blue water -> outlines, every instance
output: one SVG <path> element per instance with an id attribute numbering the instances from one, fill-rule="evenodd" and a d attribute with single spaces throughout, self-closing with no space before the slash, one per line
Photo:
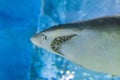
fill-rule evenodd
<path id="1" fill-rule="evenodd" d="M 52 26 L 57 24 L 61 24 L 79 21 L 90 19 L 103 16 L 117 15 L 120 14 L 120 0 L 0 0 L 0 80 L 120 80 L 120 78 L 114 77 L 113 79 L 112 75 L 108 74 L 99 73 L 91 71 L 74 64 L 67 60 L 61 57 L 46 51 L 46 50 L 37 47 L 33 45 L 30 41 L 30 37 L 36 33 L 51 27 Z"/>
<path id="2" fill-rule="evenodd" d="M 40 0 L 0 0 L 0 80 L 28 80 L 30 79 L 29 74 L 30 74 L 30 70 L 32 55 L 32 45 L 29 39 L 36 31 L 38 24 L 38 16 L 40 13 Z"/>

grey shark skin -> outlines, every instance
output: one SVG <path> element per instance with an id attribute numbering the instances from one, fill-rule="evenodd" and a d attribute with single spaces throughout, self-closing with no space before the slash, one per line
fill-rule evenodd
<path id="1" fill-rule="evenodd" d="M 53 26 L 52 28 L 48 29 L 37 34 L 32 37 L 31 40 L 34 44 L 49 51 L 57 54 L 62 56 L 79 65 L 81 65 L 86 68 L 94 71 L 99 72 L 108 73 L 113 75 L 120 76 L 120 16 L 113 16 L 109 17 L 105 17 L 94 19 L 83 21 L 75 23 L 64 24 L 60 25 Z"/>

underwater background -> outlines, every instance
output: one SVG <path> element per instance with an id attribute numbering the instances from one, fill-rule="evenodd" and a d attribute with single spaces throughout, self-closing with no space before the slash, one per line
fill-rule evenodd
<path id="1" fill-rule="evenodd" d="M 69 61 L 59 56 L 52 53 L 48 52 L 45 50 L 37 47 L 33 45 L 30 41 L 30 37 L 34 35 L 34 34 L 46 29 L 49 28 L 54 25 L 67 23 L 85 20 L 104 16 L 119 15 L 120 13 L 120 0 L 0 0 L 0 80 L 120 80 L 120 78 L 118 77 L 113 77 L 112 75 L 108 74 L 99 73 L 88 70 L 77 65 L 72 63 Z"/>

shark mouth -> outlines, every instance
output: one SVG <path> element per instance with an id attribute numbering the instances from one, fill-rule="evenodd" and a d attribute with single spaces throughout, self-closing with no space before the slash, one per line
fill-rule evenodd
<path id="1" fill-rule="evenodd" d="M 61 45 L 65 42 L 69 40 L 73 37 L 77 35 L 78 34 L 74 34 L 70 35 L 62 36 L 57 37 L 52 41 L 51 45 L 51 49 L 56 52 L 60 55 L 62 55 L 63 57 L 63 55 L 60 51 Z"/>

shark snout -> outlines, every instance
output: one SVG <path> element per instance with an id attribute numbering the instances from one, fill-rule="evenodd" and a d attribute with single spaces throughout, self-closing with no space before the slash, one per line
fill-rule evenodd
<path id="1" fill-rule="evenodd" d="M 34 36 L 30 38 L 30 41 L 35 45 L 39 44 L 38 43 L 38 42 L 37 38 Z"/>

